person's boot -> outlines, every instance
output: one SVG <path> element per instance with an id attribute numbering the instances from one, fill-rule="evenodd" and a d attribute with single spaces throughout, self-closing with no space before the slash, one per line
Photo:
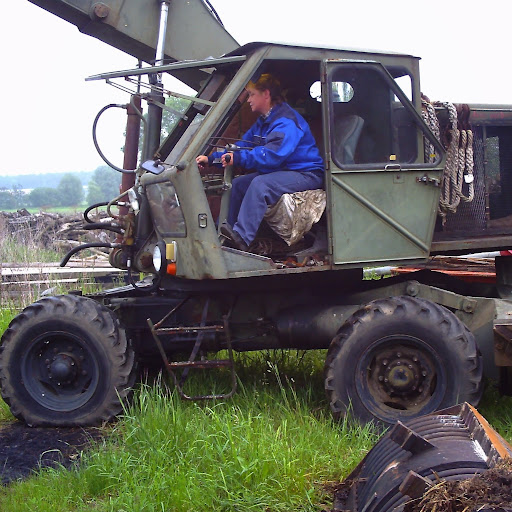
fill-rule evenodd
<path id="1" fill-rule="evenodd" d="M 228 239 L 230 247 L 235 248 L 239 250 L 247 252 L 248 250 L 248 246 L 241 236 L 226 222 L 223 222 L 220 227 L 220 233 Z"/>

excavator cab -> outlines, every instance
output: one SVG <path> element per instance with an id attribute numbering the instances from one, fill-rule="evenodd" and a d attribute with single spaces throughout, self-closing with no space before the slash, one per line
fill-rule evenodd
<path id="1" fill-rule="evenodd" d="M 418 109 L 419 95 L 417 59 L 408 56 L 372 54 L 363 56 L 342 50 L 325 50 L 273 44 L 253 43 L 217 59 L 164 66 L 171 73 L 196 67 L 209 76 L 183 118 L 156 152 L 161 160 L 143 165 L 138 174 L 136 190 L 145 205 L 138 212 L 133 264 L 141 272 L 157 272 L 163 283 L 176 276 L 187 279 L 246 277 L 291 272 L 353 268 L 378 262 L 421 261 L 427 258 L 435 222 L 443 158 L 443 150 L 422 119 Z M 194 162 L 197 155 L 232 146 L 256 120 L 245 104 L 247 82 L 268 71 L 280 80 L 287 100 L 309 123 L 325 162 L 325 190 L 284 198 L 280 211 L 269 211 L 249 252 L 224 247 L 217 231 L 228 212 L 232 181 L 241 170 L 232 166 L 212 168 L 202 173 Z M 282 213 L 296 210 L 298 218 L 312 217 L 291 242 L 283 233 L 295 229 L 293 217 Z M 148 263 L 157 246 L 157 255 L 172 254 L 172 259 Z M 434 152 L 425 156 L 425 140 Z M 175 276 L 166 275 L 166 268 L 172 268 Z"/>

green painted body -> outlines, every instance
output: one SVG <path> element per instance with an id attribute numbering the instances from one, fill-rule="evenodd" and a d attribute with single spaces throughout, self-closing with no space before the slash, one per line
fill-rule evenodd
<path id="1" fill-rule="evenodd" d="M 114 262 L 130 262 L 132 270 L 155 275 L 152 286 L 124 287 L 94 297 L 115 312 L 140 358 L 155 354 L 159 326 L 166 322 L 170 330 L 161 335 L 163 356 L 192 350 L 191 362 L 200 349 L 206 351 L 284 348 L 313 349 L 333 347 L 332 340 L 344 325 L 358 323 L 354 313 L 375 300 L 401 296 L 423 299 L 446 307 L 473 332 L 483 356 L 486 375 L 498 378 L 493 328 L 509 324 L 510 289 L 467 287 L 442 275 L 416 274 L 410 279 L 399 277 L 377 283 L 362 280 L 362 267 L 415 264 L 427 261 L 436 242 L 439 251 L 499 246 L 499 238 L 479 237 L 468 243 L 461 237 L 434 242 L 445 153 L 423 120 L 418 58 L 409 55 L 371 51 L 306 47 L 256 42 L 240 47 L 208 12 L 202 1 L 170 2 L 170 20 L 165 52 L 172 60 L 195 59 L 164 66 L 95 75 L 94 80 L 163 72 L 171 74 L 199 91 L 182 118 L 152 156 L 164 163 L 160 175 L 139 168 L 135 188 L 141 209 L 120 220 L 128 226 Z M 304 115 L 311 127 L 325 162 L 326 209 L 318 233 L 325 241 L 320 263 L 312 266 L 287 266 L 282 260 L 228 248 L 222 244 L 217 228 L 227 215 L 234 169 L 230 166 L 212 180 L 198 169 L 195 158 L 233 139 L 238 140 L 252 122 L 243 108 L 246 83 L 269 71 L 278 77 L 288 95 L 287 101 Z M 150 0 L 95 3 L 91 0 L 30 0 L 77 25 L 79 29 L 144 60 L 151 61 L 156 40 L 159 1 Z M 502 109 L 480 109 L 475 119 L 491 133 L 497 121 L 512 126 L 512 115 L 496 116 Z M 361 129 L 348 148 L 342 126 L 355 117 Z M 512 331 L 500 350 L 501 366 L 507 370 L 512 338 Z M 171 248 L 158 270 L 151 260 L 157 246 L 161 255 Z M 431 142 L 434 154 L 425 156 L 424 139 Z M 219 332 L 200 335 L 197 330 L 215 327 Z M 505 371 L 508 389 L 512 394 L 512 378 Z M 204 26 L 191 28 L 191 22 L 200 19 Z M 353 95 L 342 96 L 350 84 Z M 218 58 L 206 60 L 212 54 Z"/>
<path id="2" fill-rule="evenodd" d="M 245 61 L 240 66 L 181 153 L 173 152 L 165 160 L 171 167 L 183 162 L 186 169 L 178 171 L 174 166 L 158 176 L 144 174 L 140 180 L 143 187 L 163 186 L 151 184 L 170 180 L 180 201 L 186 228 L 186 237 L 162 236 L 166 243 L 176 242 L 178 246 L 177 276 L 187 279 L 221 279 L 309 271 L 314 269 L 281 269 L 272 259 L 225 248 L 220 244 L 200 173 L 194 158 L 203 153 L 211 137 L 220 133 L 219 128 L 233 108 L 248 81 L 264 69 L 286 61 L 295 84 L 298 80 L 300 69 L 307 65 L 308 73 L 300 87 L 301 91 L 307 90 L 314 81 L 322 82 L 322 101 L 317 118 L 311 122 L 321 122 L 326 171 L 328 254 L 323 265 L 314 270 L 321 271 L 390 263 L 423 261 L 428 257 L 437 211 L 439 188 L 419 181 L 426 176 L 434 183 L 439 182 L 442 171 L 442 159 L 440 154 L 435 164 L 425 164 L 421 134 L 430 132 L 420 119 L 418 59 L 409 56 L 297 47 L 269 44 L 257 44 L 240 48 L 231 55 L 245 55 Z M 400 163 L 392 160 L 347 166 L 337 164 L 332 155 L 331 119 L 333 106 L 329 99 L 329 72 L 357 59 L 363 72 L 367 68 L 387 76 L 386 67 L 411 78 L 413 104 L 402 96 L 400 108 L 411 111 L 410 117 L 417 123 L 416 152 L 415 159 Z M 227 210 L 230 195 L 227 189 L 222 200 L 223 213 Z M 158 216 L 159 204 L 150 204 L 154 216 Z M 384 132 L 388 129 L 383 121 L 380 129 Z M 197 219 L 206 217 L 206 226 Z M 389 83 L 394 80 L 388 75 Z"/>

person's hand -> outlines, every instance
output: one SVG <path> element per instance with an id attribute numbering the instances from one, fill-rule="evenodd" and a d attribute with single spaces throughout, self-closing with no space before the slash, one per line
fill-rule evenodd
<path id="1" fill-rule="evenodd" d="M 233 164 L 233 154 L 232 152 L 228 152 L 228 153 L 223 154 L 221 159 L 222 163 L 222 166 L 225 167 Z"/>
<path id="2" fill-rule="evenodd" d="M 208 164 L 208 157 L 204 155 L 198 155 L 200 156 L 196 157 L 196 162 L 198 166 L 200 169 L 204 169 Z"/>

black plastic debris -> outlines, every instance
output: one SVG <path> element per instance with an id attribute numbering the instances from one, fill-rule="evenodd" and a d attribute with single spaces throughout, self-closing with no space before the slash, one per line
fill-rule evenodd
<path id="1" fill-rule="evenodd" d="M 335 492 L 333 512 L 400 512 L 411 499 L 420 498 L 430 487 L 443 480 L 464 480 L 493 468 L 499 461 L 512 456 L 512 448 L 491 428 L 486 420 L 470 405 L 467 403 L 414 419 L 406 424 L 399 422 L 381 439 Z"/>

